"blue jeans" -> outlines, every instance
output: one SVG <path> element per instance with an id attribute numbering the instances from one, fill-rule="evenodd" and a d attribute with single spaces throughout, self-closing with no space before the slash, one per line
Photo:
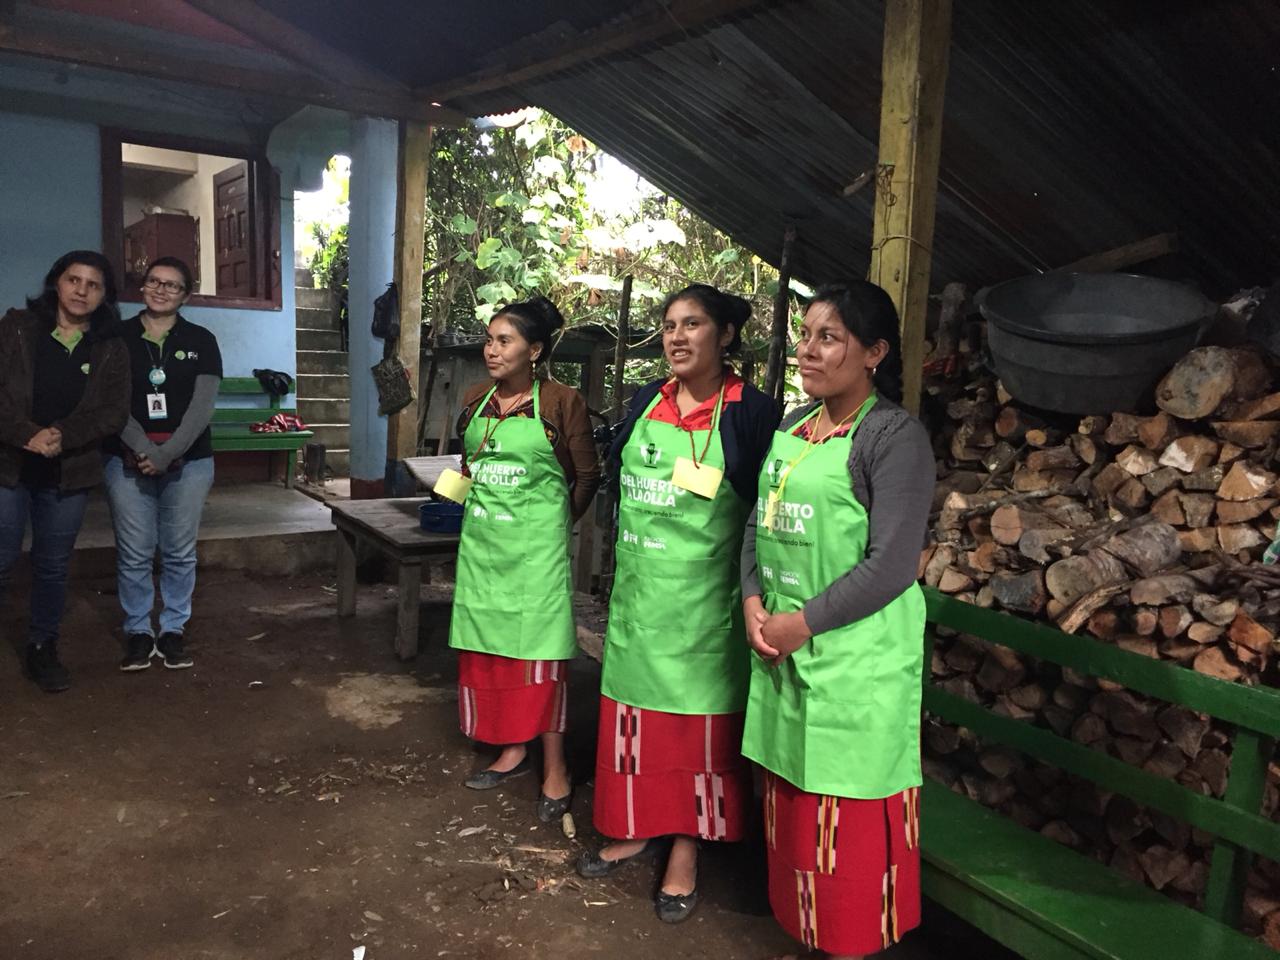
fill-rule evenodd
<path id="1" fill-rule="evenodd" d="M 63 494 L 53 487 L 32 488 L 20 484 L 12 488 L 0 486 L 0 602 L 5 598 L 13 567 L 21 554 L 28 518 L 32 528 L 31 561 L 32 577 L 28 644 L 38 644 L 58 639 L 60 623 L 65 607 L 68 570 L 73 548 L 84 517 L 88 498 L 87 490 Z"/>
<path id="2" fill-rule="evenodd" d="M 118 595 L 125 616 L 124 633 L 153 635 L 151 616 L 155 599 L 153 572 L 157 546 L 160 554 L 160 589 L 162 604 L 158 632 L 181 634 L 190 616 L 196 577 L 197 537 L 203 506 L 215 476 L 212 457 L 186 461 L 180 469 L 156 477 L 125 471 L 120 456 L 110 456 L 105 459 L 105 480 L 117 547 Z"/>

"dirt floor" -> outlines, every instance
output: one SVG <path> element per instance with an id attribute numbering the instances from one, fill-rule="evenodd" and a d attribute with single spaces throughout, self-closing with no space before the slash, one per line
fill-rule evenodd
<path id="1" fill-rule="evenodd" d="M 64 626 L 63 656 L 74 677 L 70 692 L 46 696 L 20 676 L 16 657 L 0 647 L 0 953 L 2 960 L 360 960 L 412 958 L 568 958 L 604 956 L 650 960 L 696 957 L 755 960 L 792 946 L 766 913 L 753 856 L 733 846 L 705 851 L 700 878 L 704 900 L 693 920 L 666 928 L 652 914 L 653 863 L 635 864 L 602 881 L 580 881 L 571 868 L 578 851 L 597 840 L 590 826 L 590 777 L 594 746 L 597 665 L 584 656 L 576 663 L 571 742 L 577 791 L 575 840 L 533 818 L 536 778 L 518 778 L 510 789 L 477 794 L 460 786 L 465 774 L 488 759 L 458 734 L 453 659 L 445 647 L 447 608 L 440 589 L 424 588 L 423 655 L 406 666 L 391 654 L 395 591 L 383 585 L 361 586 L 357 617 L 339 622 L 331 578 L 316 575 L 273 582 L 230 573 L 203 573 L 188 638 L 197 666 L 186 671 L 119 672 L 119 611 L 110 581 L 76 584 Z M 946 957 L 963 956 L 953 922 L 942 915 L 886 956 L 899 960 L 924 960 L 942 931 Z M 972 955 L 993 957 L 975 942 Z"/>

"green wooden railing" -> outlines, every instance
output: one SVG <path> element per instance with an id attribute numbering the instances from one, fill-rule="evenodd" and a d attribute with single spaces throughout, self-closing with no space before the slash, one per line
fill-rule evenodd
<path id="1" fill-rule="evenodd" d="M 925 588 L 929 621 L 1092 676 L 1108 679 L 1134 690 L 1234 725 L 1229 779 L 1222 799 L 1209 797 L 1057 735 L 1053 731 L 997 714 L 934 686 L 926 668 L 924 703 L 926 711 L 939 719 L 966 727 L 988 741 L 1005 744 L 1043 762 L 1089 780 L 1215 835 L 1203 913 L 1229 926 L 1238 927 L 1247 873 L 1253 853 L 1280 861 L 1280 824 L 1261 816 L 1268 764 L 1280 734 L 1280 690 L 1244 686 L 1209 677 L 1177 664 L 1152 659 L 1082 636 L 1071 635 L 1000 612 L 980 608 Z M 927 631 L 926 667 L 932 660 L 933 630 Z"/>

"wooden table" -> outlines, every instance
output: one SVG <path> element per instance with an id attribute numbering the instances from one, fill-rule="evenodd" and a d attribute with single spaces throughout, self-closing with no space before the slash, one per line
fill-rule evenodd
<path id="1" fill-rule="evenodd" d="M 338 531 L 338 616 L 345 617 L 354 615 L 356 606 L 356 545 L 362 541 L 398 562 L 398 610 L 395 649 L 401 659 L 412 659 L 418 652 L 419 600 L 423 558 L 455 554 L 460 535 L 430 533 L 419 528 L 419 506 L 429 498 L 403 498 L 338 501 L 330 503 L 332 520 Z"/>

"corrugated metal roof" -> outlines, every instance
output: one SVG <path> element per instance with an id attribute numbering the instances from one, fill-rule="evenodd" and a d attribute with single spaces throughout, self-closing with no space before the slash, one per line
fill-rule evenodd
<path id="1" fill-rule="evenodd" d="M 1280 4 L 1250 0 L 1107 3 L 1103 0 L 1061 0 L 1051 4 L 968 0 L 955 4 L 934 254 L 934 287 L 955 279 L 975 285 L 1050 267 L 1170 229 L 1179 232 L 1183 252 L 1157 268 L 1199 281 L 1213 293 L 1274 278 L 1280 202 L 1276 163 L 1280 96 Z M 765 258 L 776 261 L 786 221 L 799 226 L 798 274 L 808 281 L 865 271 L 869 257 L 873 187 L 845 199 L 840 190 L 876 163 L 883 0 L 795 0 L 628 54 L 590 62 L 517 88 L 518 96 L 554 113 Z"/>

